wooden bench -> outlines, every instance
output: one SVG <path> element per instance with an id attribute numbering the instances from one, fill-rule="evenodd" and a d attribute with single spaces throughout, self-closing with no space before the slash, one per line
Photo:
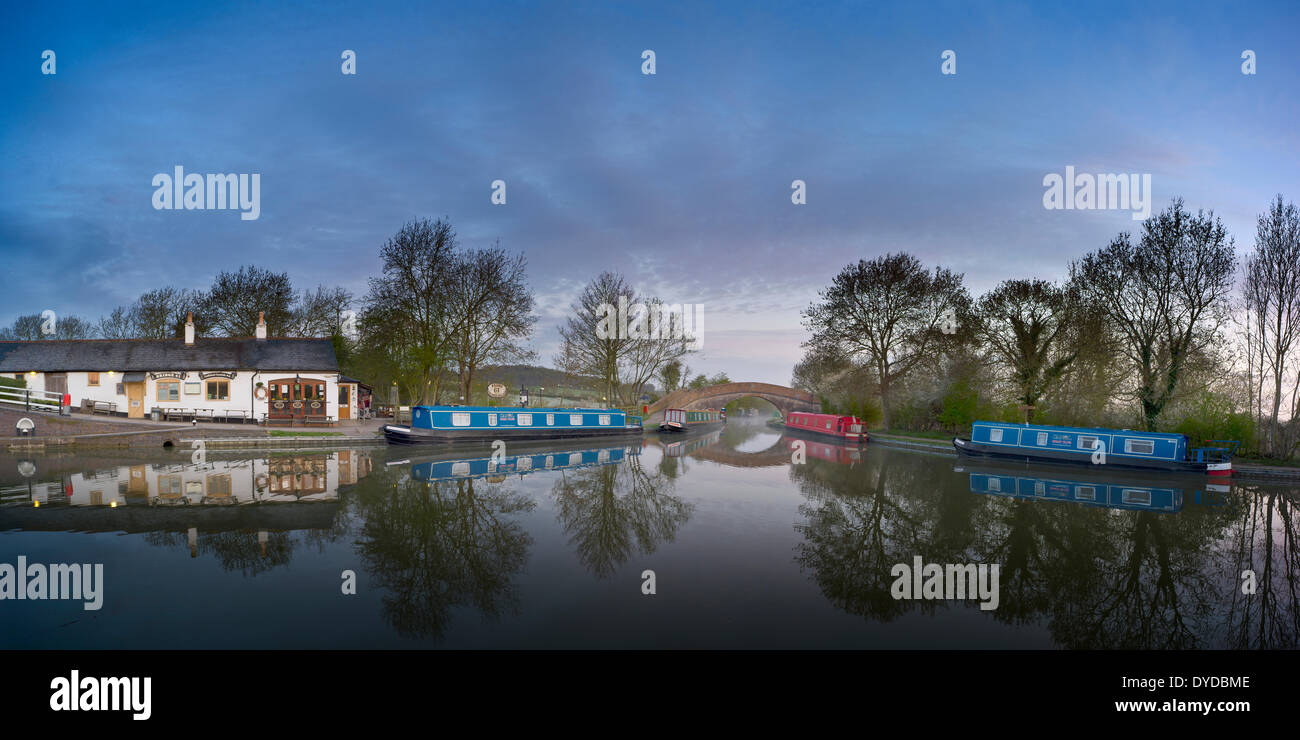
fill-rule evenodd
<path id="1" fill-rule="evenodd" d="M 305 416 L 301 418 L 304 425 L 323 425 L 334 426 L 334 418 L 331 416 Z"/>
<path id="2" fill-rule="evenodd" d="M 238 421 L 240 423 L 245 423 L 250 418 L 247 411 L 241 410 L 226 410 L 217 418 L 221 418 L 228 422 Z"/>
<path id="3" fill-rule="evenodd" d="M 116 413 L 117 404 L 113 402 L 101 401 L 96 400 L 91 402 L 91 407 L 92 413 L 112 415 Z"/>
<path id="4" fill-rule="evenodd" d="M 206 409 L 196 408 L 193 412 L 193 418 L 196 420 L 206 420 L 210 421 L 214 420 L 214 409 Z"/>

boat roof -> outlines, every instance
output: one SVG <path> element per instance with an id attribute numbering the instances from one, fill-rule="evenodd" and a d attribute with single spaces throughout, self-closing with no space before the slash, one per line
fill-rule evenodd
<path id="1" fill-rule="evenodd" d="M 983 421 L 974 421 L 972 425 L 998 426 L 1008 428 L 1023 428 L 1050 431 L 1076 432 L 1110 434 L 1120 433 L 1138 435 L 1145 437 L 1154 437 L 1172 439 L 1185 438 L 1184 434 L 1174 433 L 1150 432 L 1142 430 L 1122 429 L 1091 427 L 1081 427 L 1046 425 L 1028 424 L 1013 422 Z"/>
<path id="2" fill-rule="evenodd" d="M 502 412 L 527 412 L 542 413 L 573 412 L 577 411 L 611 413 L 625 413 L 621 410 L 612 408 L 575 407 L 533 407 L 475 406 L 447 405 L 418 405 L 414 408 L 420 408 L 441 411 L 471 411 Z"/>

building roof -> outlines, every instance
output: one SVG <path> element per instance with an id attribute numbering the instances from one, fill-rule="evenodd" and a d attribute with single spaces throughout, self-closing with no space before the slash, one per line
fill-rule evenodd
<path id="1" fill-rule="evenodd" d="M 11 373 L 27 372 L 110 371 L 265 370 L 337 372 L 339 368 L 331 340 L 316 338 L 272 338 L 268 339 L 199 337 L 188 347 L 182 339 L 68 340 L 0 341 L 0 372 Z"/>

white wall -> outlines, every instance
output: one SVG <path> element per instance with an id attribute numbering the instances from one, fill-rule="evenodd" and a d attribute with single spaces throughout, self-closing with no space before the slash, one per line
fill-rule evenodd
<path id="1" fill-rule="evenodd" d="M 206 381 L 200 378 L 198 371 L 188 371 L 184 379 L 180 379 L 180 393 L 177 401 L 157 401 L 157 385 L 159 380 L 174 380 L 170 378 L 155 379 L 146 373 L 143 413 L 147 417 L 153 408 L 211 409 L 216 410 L 241 410 L 251 412 L 254 418 L 260 419 L 268 409 L 267 400 L 256 399 L 254 393 L 255 383 L 269 384 L 271 380 L 301 376 L 303 380 L 312 379 L 324 381 L 326 385 L 326 414 L 338 419 L 338 373 L 311 373 L 300 371 L 287 370 L 283 371 L 238 371 L 231 380 L 229 399 L 225 401 L 206 399 Z M 67 388 L 73 407 L 79 407 L 83 399 L 117 403 L 118 413 L 128 412 L 128 401 L 126 393 L 117 394 L 117 387 L 122 381 L 123 374 L 119 371 L 110 376 L 106 371 L 99 373 L 99 386 L 89 386 L 89 372 L 66 372 Z M 34 376 L 23 374 L 27 387 L 35 390 L 45 390 L 46 373 L 38 373 Z M 185 393 L 185 382 L 199 382 L 199 393 L 191 396 Z"/>

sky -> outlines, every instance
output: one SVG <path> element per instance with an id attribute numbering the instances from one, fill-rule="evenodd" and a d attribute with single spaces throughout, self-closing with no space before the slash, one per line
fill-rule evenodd
<path id="1" fill-rule="evenodd" d="M 703 349 L 687 361 L 693 372 L 786 384 L 807 337 L 800 314 L 844 265 L 901 250 L 962 273 L 975 297 L 1010 278 L 1063 279 L 1071 261 L 1140 226 L 1129 210 L 1048 210 L 1043 177 L 1055 172 L 1150 174 L 1153 211 L 1176 197 L 1221 216 L 1242 255 L 1253 246 L 1256 217 L 1276 194 L 1300 202 L 1300 134 L 1297 130 L 1300 7 L 1293 3 L 872 3 L 500 3 L 113 3 L 6 6 L 0 32 L 0 323 L 47 310 L 94 319 L 158 286 L 205 288 L 217 273 L 250 264 L 289 273 L 298 289 L 338 285 L 364 296 L 367 277 L 380 274 L 379 246 L 411 218 L 449 218 L 464 246 L 524 252 L 540 312 L 532 347 L 550 365 L 560 326 L 583 285 L 605 270 L 621 273 L 643 293 L 704 307 Z M 156 210 L 154 177 L 180 166 L 188 173 L 258 173 L 261 215 L 244 221 L 237 210 Z M 356 54 L 356 75 L 342 74 L 344 49 Z M 655 75 L 642 74 L 644 50 L 655 52 Z M 492 203 L 494 180 L 505 181 L 506 203 Z M 806 203 L 791 202 L 795 179 L 805 182 Z M 1244 49 L 1254 51 L 1255 74 L 1242 74 Z M 55 74 L 42 74 L 45 49 L 55 52 Z M 943 74 L 944 51 L 955 53 L 955 74 Z"/>

